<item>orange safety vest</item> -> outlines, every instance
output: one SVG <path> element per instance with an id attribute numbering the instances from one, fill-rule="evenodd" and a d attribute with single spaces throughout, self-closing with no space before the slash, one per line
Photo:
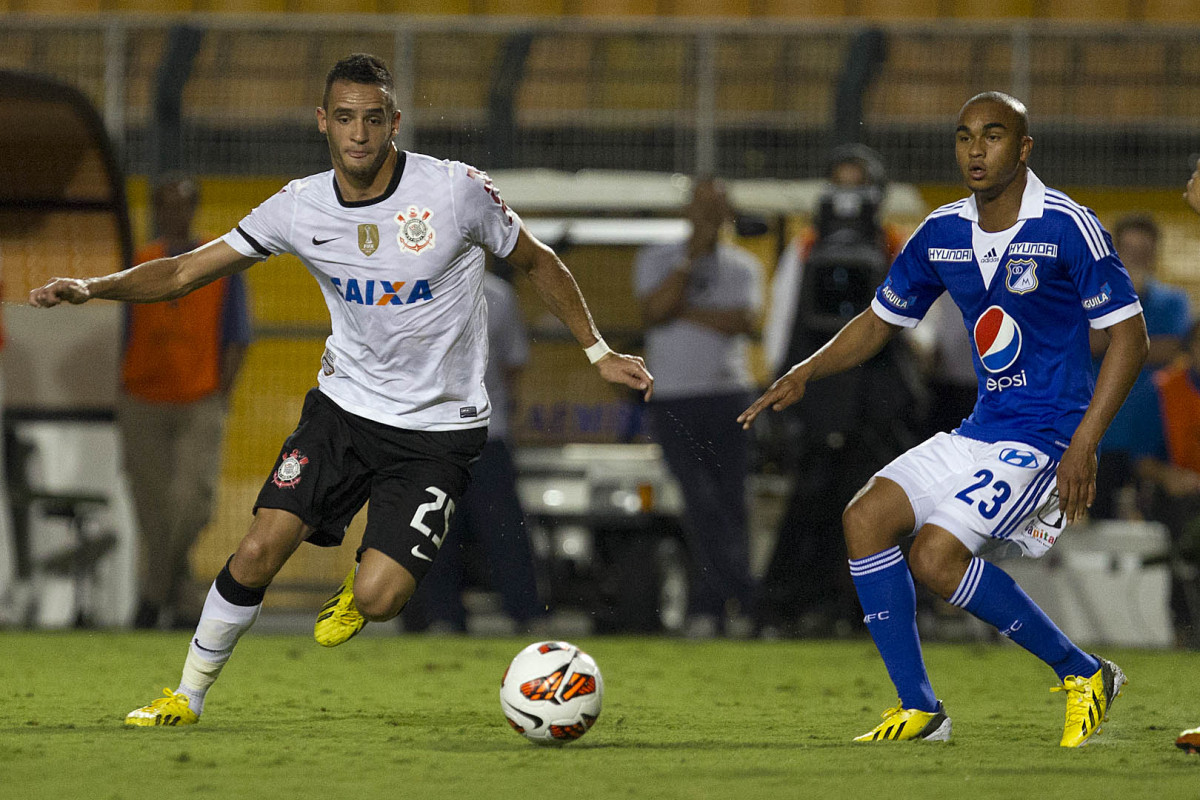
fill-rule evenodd
<path id="1" fill-rule="evenodd" d="M 1200 390 L 1192 383 L 1187 366 L 1166 367 L 1154 374 L 1154 380 L 1158 393 L 1168 454 L 1173 465 L 1200 473 Z"/>
<path id="2" fill-rule="evenodd" d="M 150 403 L 190 403 L 213 394 L 219 390 L 223 350 L 222 333 L 222 314 L 225 301 L 227 278 L 222 278 L 175 300 L 153 303 L 128 304 L 126 341 L 122 369 L 123 387 L 129 395 Z M 158 240 L 143 247 L 137 254 L 136 264 L 167 256 L 164 244 Z"/>

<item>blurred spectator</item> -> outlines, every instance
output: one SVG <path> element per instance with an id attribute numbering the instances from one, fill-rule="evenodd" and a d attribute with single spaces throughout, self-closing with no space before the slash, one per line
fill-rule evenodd
<path id="1" fill-rule="evenodd" d="M 515 415 L 519 377 L 529 358 L 529 343 L 515 292 L 508 281 L 489 271 L 484 275 L 483 290 L 488 309 L 488 361 L 484 381 L 492 409 L 487 441 L 478 461 L 471 466 L 471 482 L 451 518 L 449 531 L 436 560 L 400 616 L 406 631 L 467 632 L 467 613 L 462 601 L 463 584 L 470 567 L 478 561 L 490 587 L 500 592 L 503 611 L 518 631 L 524 631 L 546 611 L 539 598 L 531 545 L 516 487 L 517 474 L 509 444 L 511 420 Z"/>
<path id="2" fill-rule="evenodd" d="M 887 461 L 915 443 L 924 392 L 916 375 L 910 372 L 906 338 L 895 337 L 882 352 L 858 369 L 808 385 L 805 401 L 779 417 L 786 430 L 770 436 L 784 445 L 783 465 L 795 472 L 795 482 L 761 586 L 755 614 L 760 635 L 820 635 L 858 625 L 858 599 L 845 569 L 846 552 L 841 530 L 841 511 L 856 491 L 875 471 L 874 463 Z M 828 185 L 818 201 L 812 227 L 784 249 L 772 285 L 772 301 L 763 339 L 770 367 L 776 375 L 807 357 L 867 305 L 905 239 L 895 228 L 880 223 L 880 210 L 887 179 L 879 155 L 863 145 L 851 144 L 833 150 L 826 173 Z"/>
<path id="3" fill-rule="evenodd" d="M 748 615 L 752 589 L 749 560 L 745 482 L 748 471 L 748 444 L 745 432 L 733 422 L 750 399 L 751 380 L 747 359 L 747 336 L 755 330 L 762 303 L 761 265 L 751 253 L 726 241 L 733 216 L 723 182 L 698 178 L 686 213 L 693 229 L 687 242 L 642 248 L 635 260 L 634 285 L 646 330 L 646 360 L 656 379 L 654 396 L 648 407 L 651 431 L 683 493 L 686 506 L 684 524 L 691 564 L 686 636 L 701 637 L 725 633 L 725 621 Z"/>
<path id="4" fill-rule="evenodd" d="M 1136 516 L 1136 463 L 1143 458 L 1166 459 L 1158 404 L 1151 375 L 1181 353 L 1181 341 L 1191 320 L 1186 292 L 1157 280 L 1159 228 L 1150 216 L 1137 213 L 1120 219 L 1113 228 L 1114 247 L 1129 273 L 1142 304 L 1150 340 L 1150 350 L 1143 369 L 1101 443 L 1097 476 L 1097 496 L 1089 513 L 1099 519 Z M 1107 334 L 1092 330 L 1092 355 L 1099 360 L 1107 345 Z"/>
<path id="5" fill-rule="evenodd" d="M 1152 497 L 1145 505 L 1149 516 L 1166 524 L 1171 537 L 1173 577 L 1171 596 L 1171 606 L 1180 642 L 1200 647 L 1200 634 L 1195 627 L 1200 609 L 1200 587 L 1196 586 L 1200 561 L 1200 323 L 1192 325 L 1185 337 L 1184 353 L 1174 364 L 1155 373 L 1153 381 L 1162 415 L 1162 424 L 1167 456 L 1160 458 L 1150 455 L 1141 457 L 1135 465 L 1138 475 L 1150 489 Z"/>
<path id="6" fill-rule="evenodd" d="M 204 596 L 190 579 L 189 551 L 210 518 L 221 468 L 222 442 L 229 396 L 251 335 L 243 279 L 237 274 L 218 280 L 175 301 L 126 305 L 126 332 L 122 365 L 122 395 L 118 401 L 117 418 L 139 530 L 139 592 L 133 627 L 143 629 L 164 626 L 194 628 Z M 189 252 L 204 241 L 191 230 L 199 199 L 198 185 L 189 177 L 172 177 L 159 183 L 151 194 L 156 238 L 137 253 L 135 263 Z"/>

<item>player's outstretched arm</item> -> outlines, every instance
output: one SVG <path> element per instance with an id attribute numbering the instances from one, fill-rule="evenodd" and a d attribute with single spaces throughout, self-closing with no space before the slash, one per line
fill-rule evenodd
<path id="1" fill-rule="evenodd" d="M 80 304 L 92 299 L 106 299 L 130 302 L 154 302 L 178 298 L 221 277 L 246 269 L 258 261 L 242 255 L 221 240 L 216 240 L 179 256 L 152 260 L 120 272 L 91 278 L 56 278 L 29 293 L 29 304 L 38 307 L 52 307 L 63 303 Z"/>
<path id="2" fill-rule="evenodd" d="M 596 366 L 601 376 L 609 382 L 622 384 L 641 391 L 645 400 L 649 400 L 652 394 L 654 380 L 641 357 L 613 352 L 608 349 L 597 331 L 585 301 L 573 276 L 554 251 L 533 237 L 522 223 L 517 244 L 505 260 L 526 272 L 545 304 L 568 328 Z"/>
<path id="3" fill-rule="evenodd" d="M 1149 343 L 1144 316 L 1139 313 L 1108 328 L 1111 338 L 1098 375 L 1092 399 L 1060 462 L 1057 473 L 1057 485 L 1060 509 L 1069 524 L 1082 519 L 1095 498 L 1096 490 L 1097 449 L 1100 441 L 1112 420 L 1125 400 L 1140 371 L 1149 351 Z"/>
<path id="4" fill-rule="evenodd" d="M 831 339 L 813 355 L 792 367 L 787 373 L 777 380 L 736 419 L 747 430 L 758 415 L 768 408 L 778 412 L 799 401 L 804 395 L 807 382 L 839 373 L 859 365 L 879 352 L 898 328 L 886 322 L 868 308 L 849 322 Z"/>

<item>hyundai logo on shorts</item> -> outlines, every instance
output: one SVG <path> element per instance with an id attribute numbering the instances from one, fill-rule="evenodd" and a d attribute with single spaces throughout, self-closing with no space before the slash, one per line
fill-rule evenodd
<path id="1" fill-rule="evenodd" d="M 1032 469 L 1039 467 L 1038 459 L 1035 453 L 1025 450 L 1021 450 L 1013 448 L 1006 448 L 1001 453 L 999 457 L 1001 461 L 1014 466 Z"/>
<path id="2" fill-rule="evenodd" d="M 1001 308 L 994 305 L 986 310 L 978 319 L 974 327 L 974 340 L 982 364 L 989 372 L 996 373 L 1004 371 L 1016 361 L 1021 349 L 1022 339 L 1021 331 L 1016 321 Z"/>

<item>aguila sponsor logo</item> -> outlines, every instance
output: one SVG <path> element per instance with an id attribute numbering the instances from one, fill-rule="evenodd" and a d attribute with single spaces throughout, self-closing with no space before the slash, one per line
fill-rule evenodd
<path id="1" fill-rule="evenodd" d="M 882 294 L 885 300 L 895 308 L 906 311 L 915 299 L 915 297 L 902 297 L 893 289 L 890 277 L 881 289 Z"/>
<path id="2" fill-rule="evenodd" d="M 1099 293 L 1083 300 L 1083 307 L 1086 311 L 1090 311 L 1106 304 L 1111 300 L 1111 288 L 1110 284 L 1106 282 L 1100 288 Z"/>

